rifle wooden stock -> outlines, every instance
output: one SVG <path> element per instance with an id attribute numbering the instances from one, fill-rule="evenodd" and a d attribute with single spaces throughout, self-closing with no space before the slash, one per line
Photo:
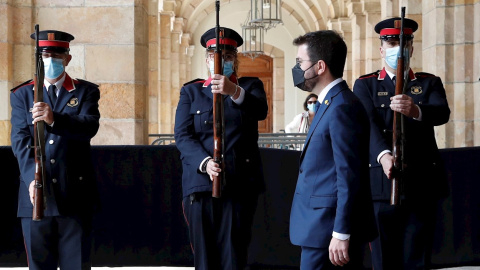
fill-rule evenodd
<path id="1" fill-rule="evenodd" d="M 45 170 L 45 134 L 44 136 L 45 124 L 44 120 L 34 123 L 34 147 L 35 163 L 34 186 L 34 198 L 32 218 L 35 222 L 41 220 L 44 216 L 45 203 L 44 192 Z M 34 103 L 43 102 L 43 92 L 44 70 L 43 62 L 38 42 L 39 34 L 39 26 L 35 24 L 36 40 L 35 60 L 36 62 L 36 72 L 34 75 Z"/>
<path id="2" fill-rule="evenodd" d="M 392 151 L 394 159 L 394 165 L 390 203 L 392 205 L 398 205 L 400 202 L 399 198 L 400 194 L 400 187 L 403 176 L 404 170 L 403 150 L 404 146 L 403 114 L 394 111 L 393 126 L 393 141 Z M 397 60 L 396 78 L 395 91 L 395 95 L 399 95 L 404 93 L 405 77 L 405 53 L 404 55 L 405 41 L 403 28 L 405 13 L 405 7 L 402 7 L 401 21 L 399 38 L 400 44 L 400 54 Z"/>
<path id="3" fill-rule="evenodd" d="M 224 106 L 222 94 L 217 94 L 213 94 L 213 105 L 214 145 L 213 158 L 216 163 L 220 165 L 221 171 L 218 176 L 213 176 L 212 191 L 212 197 L 219 198 L 221 197 L 222 180 L 223 182 L 225 174 L 224 154 Z M 219 24 L 219 12 L 220 2 L 217 0 L 216 3 L 216 44 L 214 56 L 214 74 L 223 74 L 223 63 L 222 50 L 220 49 L 219 40 L 223 36 Z"/>
<path id="4" fill-rule="evenodd" d="M 400 181 L 402 177 L 403 169 L 403 163 L 402 130 L 402 121 L 403 115 L 398 112 L 394 112 L 393 123 L 393 144 L 392 149 L 394 160 L 394 168 L 391 191 L 391 197 L 390 201 L 391 205 L 399 205 L 399 189 Z M 397 67 L 396 78 L 397 78 L 395 90 L 395 95 L 403 94 L 403 86 L 404 82 L 403 77 L 403 69 L 399 69 L 404 66 L 404 60 L 399 58 L 397 62 Z"/>

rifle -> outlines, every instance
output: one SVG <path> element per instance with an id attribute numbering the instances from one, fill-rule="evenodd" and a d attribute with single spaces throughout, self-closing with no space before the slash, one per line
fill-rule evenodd
<path id="1" fill-rule="evenodd" d="M 213 176 L 212 191 L 212 197 L 219 198 L 221 197 L 221 185 L 224 180 L 225 176 L 224 168 L 225 170 L 224 157 L 224 106 L 222 94 L 215 93 L 217 94 L 213 94 L 213 108 L 214 142 L 214 147 L 213 158 L 216 163 L 220 165 L 221 170 L 222 170 L 218 176 Z M 220 1 L 216 0 L 216 45 L 214 55 L 214 74 L 223 74 L 223 64 L 222 49 L 220 49 L 219 39 L 224 37 L 223 32 L 219 25 L 219 19 Z"/>
<path id="2" fill-rule="evenodd" d="M 34 149 L 35 153 L 34 196 L 34 201 L 32 217 L 33 221 L 38 221 L 42 219 L 44 215 L 45 205 L 44 191 L 45 171 L 45 162 L 46 158 L 45 151 L 45 134 L 44 136 L 45 124 L 44 120 L 34 123 Z M 43 102 L 44 66 L 39 46 L 39 25 L 35 24 L 35 40 L 36 44 L 35 51 L 35 66 L 36 70 L 34 76 L 34 103 Z"/>
<path id="3" fill-rule="evenodd" d="M 405 135 L 404 137 L 404 115 L 398 112 L 394 112 L 393 125 L 393 148 L 394 166 L 390 202 L 391 205 L 399 205 L 399 200 L 400 186 L 402 183 L 404 172 L 406 165 L 404 161 Z M 395 22 L 395 28 L 400 28 L 399 43 L 400 41 L 400 54 L 397 59 L 395 95 L 404 94 L 405 92 L 406 82 L 408 79 L 408 72 L 404 71 L 407 66 L 408 68 L 409 54 L 406 58 L 404 52 L 406 44 L 404 34 L 404 27 L 405 7 L 402 7 L 401 12 L 401 20 Z"/>

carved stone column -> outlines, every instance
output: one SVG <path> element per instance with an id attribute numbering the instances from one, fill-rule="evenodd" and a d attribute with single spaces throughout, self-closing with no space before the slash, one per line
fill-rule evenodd
<path id="1" fill-rule="evenodd" d="M 160 83 L 160 88 L 158 97 L 159 105 L 158 115 L 159 125 L 159 133 L 169 133 L 172 131 L 171 104 L 171 98 L 172 72 L 171 68 L 172 62 L 171 54 L 172 50 L 172 43 L 171 36 L 175 16 L 174 11 L 175 2 L 169 1 L 164 1 L 164 11 L 160 12 L 160 75 L 159 79 Z"/>
<path id="2" fill-rule="evenodd" d="M 424 21 L 435 22 L 423 25 L 423 38 L 424 42 L 423 55 L 424 70 L 441 77 L 444 83 L 451 111 L 450 120 L 447 124 L 436 128 L 437 141 L 440 147 L 462 147 L 478 145 L 480 141 L 480 132 L 479 127 L 480 111 L 479 106 L 474 102 L 479 100 L 479 88 L 480 71 L 478 65 L 480 57 L 480 38 L 478 34 L 480 26 L 473 17 L 477 16 L 475 10 L 480 12 L 480 0 L 473 4 L 448 3 L 433 2 L 427 1 L 429 3 L 423 3 L 423 9 Z"/>

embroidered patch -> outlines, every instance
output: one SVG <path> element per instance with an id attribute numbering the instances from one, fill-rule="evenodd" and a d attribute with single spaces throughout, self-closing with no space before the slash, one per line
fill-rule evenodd
<path id="1" fill-rule="evenodd" d="M 421 94 L 423 91 L 422 92 L 422 87 L 420 86 L 412 86 L 411 89 L 411 93 L 417 95 Z"/>
<path id="2" fill-rule="evenodd" d="M 79 103 L 78 98 L 72 98 L 72 100 L 71 98 L 67 104 L 67 106 L 71 107 L 75 107 L 78 106 Z"/>
<path id="3" fill-rule="evenodd" d="M 377 92 L 378 96 L 388 96 L 388 92 L 378 92 L 378 94 Z"/>

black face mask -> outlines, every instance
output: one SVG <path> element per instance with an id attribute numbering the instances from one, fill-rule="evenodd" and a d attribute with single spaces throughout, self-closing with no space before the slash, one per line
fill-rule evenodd
<path id="1" fill-rule="evenodd" d="M 317 64 L 318 63 L 315 63 L 305 70 L 302 70 L 299 63 L 297 63 L 292 69 L 292 74 L 293 78 L 294 86 L 297 87 L 302 90 L 305 91 L 311 92 L 313 90 L 311 89 L 305 89 L 305 81 L 308 80 L 312 79 L 318 76 L 318 74 L 317 74 L 313 77 L 307 79 L 306 80 L 304 76 L 305 72 Z"/>

